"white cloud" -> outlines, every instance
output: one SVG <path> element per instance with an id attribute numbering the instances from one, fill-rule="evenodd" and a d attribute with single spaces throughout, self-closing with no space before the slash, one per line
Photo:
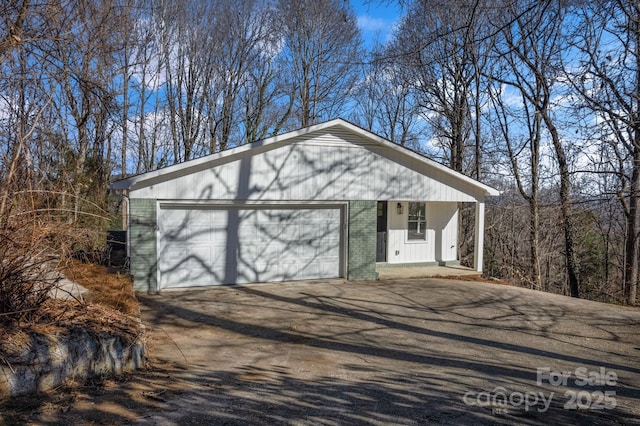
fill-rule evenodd
<path id="1" fill-rule="evenodd" d="M 359 15 L 357 18 L 357 23 L 360 29 L 364 32 L 385 32 L 389 30 L 393 25 L 393 23 L 385 19 L 381 18 L 376 18 L 369 15 Z"/>

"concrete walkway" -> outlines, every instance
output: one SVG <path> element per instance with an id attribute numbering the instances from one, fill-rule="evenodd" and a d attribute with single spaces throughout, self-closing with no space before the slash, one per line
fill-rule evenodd
<path id="1" fill-rule="evenodd" d="M 476 276 L 480 276 L 483 274 L 470 268 L 462 266 L 417 266 L 408 264 L 406 265 L 398 265 L 382 263 L 377 263 L 376 270 L 380 279 L 395 279 L 418 278 L 449 277 Z"/>

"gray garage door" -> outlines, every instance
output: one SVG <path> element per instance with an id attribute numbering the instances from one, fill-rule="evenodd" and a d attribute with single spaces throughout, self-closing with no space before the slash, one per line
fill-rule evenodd
<path id="1" fill-rule="evenodd" d="M 158 216 L 159 233 L 158 238 L 158 264 L 160 288 L 172 288 L 196 286 L 325 278 L 335 278 L 340 276 L 341 208 L 230 208 L 161 206 Z"/>

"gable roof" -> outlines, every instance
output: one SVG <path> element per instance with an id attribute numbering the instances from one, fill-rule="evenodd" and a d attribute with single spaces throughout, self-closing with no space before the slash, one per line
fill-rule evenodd
<path id="1" fill-rule="evenodd" d="M 205 169 L 209 163 L 213 163 L 221 159 L 242 153 L 260 147 L 265 147 L 271 145 L 282 145 L 294 138 L 315 132 L 335 128 L 340 128 L 348 131 L 368 141 L 382 146 L 414 159 L 430 167 L 440 171 L 453 178 L 464 182 L 483 191 L 486 195 L 495 196 L 501 194 L 498 190 L 469 177 L 398 144 L 392 142 L 343 119 L 339 118 L 275 136 L 195 159 L 156 170 L 114 181 L 109 185 L 109 189 L 130 189 L 143 185 L 148 180 L 156 180 L 164 175 L 187 174 Z"/>

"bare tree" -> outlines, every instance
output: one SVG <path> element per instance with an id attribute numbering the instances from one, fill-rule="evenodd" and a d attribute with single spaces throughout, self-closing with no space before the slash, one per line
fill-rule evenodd
<path id="1" fill-rule="evenodd" d="M 0 13 L 4 25 L 0 26 L 0 63 L 2 65 L 4 57 L 15 49 L 20 44 L 25 40 L 24 27 L 30 11 L 32 7 L 30 0 L 7 0 L 0 8 Z"/>
<path id="2" fill-rule="evenodd" d="M 120 13 L 121 19 L 118 34 L 121 39 L 121 47 L 115 55 L 120 66 L 122 79 L 120 92 L 122 97 L 120 108 L 122 113 L 120 118 L 121 128 L 120 160 L 121 176 L 127 176 L 129 142 L 129 124 L 131 120 L 130 113 L 133 101 L 130 96 L 134 94 L 135 78 L 134 73 L 139 68 L 136 63 L 138 50 L 138 47 L 142 48 L 148 44 L 148 39 L 143 32 L 139 30 L 144 18 L 145 9 L 144 4 L 145 0 L 120 0 L 123 2 L 119 6 L 123 12 Z"/>
<path id="3" fill-rule="evenodd" d="M 278 134 L 290 118 L 293 107 L 294 97 L 285 90 L 286 87 L 279 75 L 280 68 L 276 57 L 264 52 L 248 74 L 248 80 L 241 92 L 241 99 L 244 106 L 244 113 L 242 117 L 244 122 L 245 136 L 244 142 L 252 142 L 273 135 Z"/>
<path id="4" fill-rule="evenodd" d="M 528 130 L 527 144 L 531 152 L 531 173 L 530 194 L 524 189 L 518 172 L 517 155 L 507 136 L 505 139 L 519 190 L 531 206 L 531 233 L 533 276 L 534 283 L 540 285 L 540 273 L 539 256 L 537 252 L 538 235 L 538 176 L 542 133 L 549 136 L 555 155 L 559 172 L 560 188 L 560 202 L 564 231 L 566 266 L 571 296 L 579 298 L 580 292 L 579 280 L 575 256 L 570 172 L 566 153 L 552 112 L 555 89 L 561 75 L 563 46 L 561 32 L 565 11 L 562 5 L 552 1 L 538 3 L 536 7 L 530 9 L 526 3 L 527 11 L 523 14 L 518 7 L 523 7 L 517 3 L 506 18 L 515 17 L 502 33 L 502 41 L 498 46 L 499 55 L 503 58 L 506 67 L 503 74 L 493 73 L 492 79 L 515 90 L 521 98 Z M 507 135 L 509 118 L 502 106 L 502 134 Z"/>
<path id="5" fill-rule="evenodd" d="M 4 25 L 0 25 L 0 109 L 2 113 L 0 117 L 0 229 L 7 225 L 13 204 L 11 201 L 17 191 L 26 190 L 40 178 L 33 173 L 37 161 L 42 159 L 33 140 L 42 137 L 51 122 L 44 124 L 51 102 L 52 94 L 43 76 L 43 67 L 48 58 L 45 49 L 53 36 L 53 30 L 48 19 L 49 10 L 45 5 L 35 4 L 29 1 L 9 1 L 0 6 L 0 11 Z M 41 167 L 46 170 L 47 161 L 45 156 L 45 161 Z"/>
<path id="6" fill-rule="evenodd" d="M 275 99 L 274 81 L 276 77 L 273 67 L 274 57 L 279 46 L 278 19 L 274 3 L 269 1 L 245 0 L 241 2 L 227 0 L 216 3 L 216 31 L 211 40 L 217 47 L 214 53 L 214 77 L 207 93 L 209 115 L 208 124 L 211 151 L 225 150 L 230 144 L 236 145 L 249 141 L 266 133 L 268 128 L 263 121 L 263 115 L 269 103 Z M 245 126 L 245 133 L 239 130 Z M 239 122 L 244 119 L 244 123 Z"/>
<path id="7" fill-rule="evenodd" d="M 172 108 L 168 107 L 163 89 L 165 85 L 164 53 L 168 47 L 162 43 L 167 41 L 167 35 L 171 31 L 165 25 L 161 15 L 163 4 L 155 4 L 147 0 L 122 0 L 127 11 L 126 21 L 122 26 L 124 44 L 118 56 L 122 74 L 122 101 L 120 107 L 122 111 L 122 148 L 121 161 L 126 165 L 122 169 L 124 175 L 129 162 L 135 166 L 135 173 L 142 173 L 169 164 L 174 153 L 173 134 L 167 131 L 169 119 L 169 112 Z M 130 145 L 129 139 L 136 141 Z"/>
<path id="8" fill-rule="evenodd" d="M 67 150 L 74 196 L 73 221 L 78 218 L 79 207 L 78 202 L 83 194 L 90 194 L 103 198 L 106 193 L 105 185 L 111 173 L 110 159 L 111 147 L 111 137 L 114 127 L 112 119 L 118 110 L 115 80 L 120 72 L 115 55 L 121 47 L 121 39 L 118 35 L 122 9 L 111 1 L 90 1 L 79 4 L 72 3 L 59 7 L 54 14 L 49 15 L 50 25 L 58 31 L 51 44 L 50 60 L 47 67 L 47 73 L 55 83 L 54 105 L 59 116 L 59 130 L 69 142 Z"/>
<path id="9" fill-rule="evenodd" d="M 418 123 L 419 111 L 413 95 L 413 88 L 410 81 L 405 78 L 405 73 L 401 70 L 402 64 L 392 59 L 387 61 L 384 53 L 376 53 L 371 63 L 363 67 L 363 77 L 356 90 L 356 108 L 353 115 L 353 121 L 374 132 L 378 132 L 386 138 L 393 142 L 416 149 L 421 149 L 418 142 L 418 135 L 421 130 Z"/>
<path id="10" fill-rule="evenodd" d="M 475 167 L 479 177 L 481 140 L 480 119 L 482 98 L 483 72 L 489 58 L 488 51 L 494 37 L 488 32 L 488 23 L 495 9 L 483 1 L 460 1 L 443 3 L 429 0 L 421 0 L 413 3 L 398 29 L 394 42 L 388 47 L 386 57 L 399 59 L 407 76 L 407 80 L 412 82 L 416 99 L 432 129 L 435 138 L 443 144 L 448 163 L 456 171 L 469 173 L 465 169 L 469 166 Z M 470 165 L 466 159 L 471 134 L 475 134 L 475 162 Z"/>
<path id="11" fill-rule="evenodd" d="M 512 105 L 507 104 L 502 86 L 498 84 L 491 92 L 492 96 L 492 105 L 495 111 L 496 134 L 505 145 L 507 155 L 518 191 L 528 204 L 529 225 L 530 273 L 531 286 L 536 289 L 542 289 L 541 267 L 539 250 L 540 244 L 540 219 L 539 206 L 540 176 L 541 121 L 539 116 L 530 112 L 531 105 L 523 98 L 522 107 L 522 114 L 518 115 Z M 520 121 L 516 117 L 520 118 L 522 126 L 527 129 L 525 135 L 518 135 L 516 130 L 512 126 Z M 503 78 L 494 71 L 493 77 L 498 80 Z M 515 73 L 516 78 L 522 77 Z M 521 159 L 526 155 L 526 160 Z"/>
<path id="12" fill-rule="evenodd" d="M 164 88 L 173 146 L 173 162 L 180 162 L 194 158 L 208 152 L 207 133 L 207 112 L 206 93 L 212 81 L 213 69 L 213 53 L 216 47 L 211 41 L 212 34 L 215 30 L 215 19 L 214 4 L 201 0 L 192 2 L 182 2 L 164 1 L 156 3 L 156 26 L 160 39 L 159 44 L 162 54 L 164 77 Z"/>
<path id="13" fill-rule="evenodd" d="M 284 76 L 288 78 L 288 85 L 295 98 L 295 114 L 300 126 L 304 127 L 314 123 L 318 120 L 332 118 L 345 104 L 357 77 L 357 65 L 362 55 L 360 49 L 361 40 L 355 16 L 349 4 L 341 0 L 279 0 L 278 9 L 282 17 L 284 46 L 283 55 Z"/>
<path id="14" fill-rule="evenodd" d="M 615 160 L 609 163 L 608 172 L 618 179 L 616 195 L 622 206 L 626 219 L 626 227 L 624 271 L 624 291 L 626 302 L 634 305 L 637 301 L 637 290 L 639 278 L 640 238 L 640 4 L 634 1 L 622 0 L 610 1 L 602 0 L 594 2 L 586 2 L 575 10 L 579 18 L 573 35 L 574 45 L 578 54 L 577 68 L 571 72 L 569 80 L 580 96 L 584 105 L 593 115 L 597 122 L 599 136 Z"/>

